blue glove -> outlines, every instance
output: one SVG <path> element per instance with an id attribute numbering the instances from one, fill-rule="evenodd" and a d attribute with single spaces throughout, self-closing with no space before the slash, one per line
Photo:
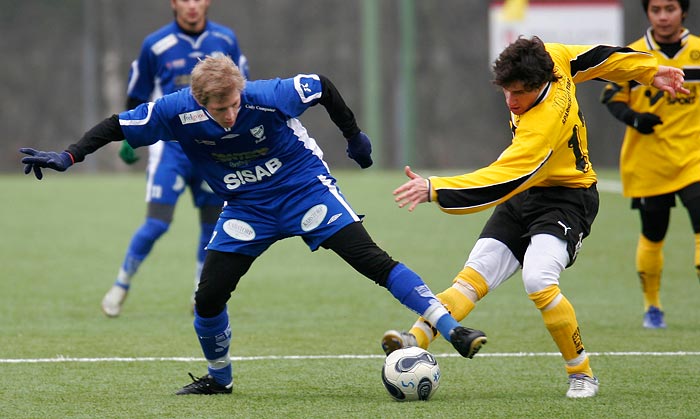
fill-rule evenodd
<path id="1" fill-rule="evenodd" d="M 370 140 L 368 136 L 362 132 L 359 133 L 348 139 L 347 138 L 348 143 L 347 152 L 348 157 L 356 161 L 360 166 L 363 169 L 370 167 L 373 163 L 371 156 L 371 149 L 372 149 Z"/>
<path id="2" fill-rule="evenodd" d="M 33 170 L 36 177 L 39 180 L 43 178 L 41 168 L 49 168 L 58 171 L 64 171 L 74 164 L 74 160 L 70 153 L 65 151 L 60 153 L 54 152 L 46 152 L 37 150 L 30 148 L 20 148 L 20 152 L 30 156 L 22 158 L 21 162 L 25 164 L 24 174 L 28 174 Z"/>

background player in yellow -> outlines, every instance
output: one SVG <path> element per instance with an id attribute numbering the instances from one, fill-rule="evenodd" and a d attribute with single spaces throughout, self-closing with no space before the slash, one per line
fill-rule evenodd
<path id="1" fill-rule="evenodd" d="M 624 195 L 632 198 L 632 208 L 639 210 L 641 225 L 636 254 L 636 267 L 641 283 L 644 300 L 643 327 L 654 329 L 666 327 L 660 296 L 661 277 L 664 263 L 663 247 L 670 220 L 670 209 L 675 206 L 676 194 L 680 197 L 690 216 L 695 242 L 694 263 L 697 275 L 700 279 L 700 102 L 698 96 L 700 88 L 700 38 L 691 34 L 683 25 L 689 6 L 689 0 L 642 0 L 650 25 L 643 37 L 629 45 L 633 49 L 651 52 L 661 64 L 679 67 L 684 70 L 686 86 L 691 92 L 674 98 L 651 86 L 642 86 L 635 82 L 611 83 L 606 86 L 602 99 L 611 113 L 618 119 L 627 124 L 620 157 L 620 168 Z"/>
<path id="2" fill-rule="evenodd" d="M 405 171 L 410 180 L 393 191 L 400 206 L 413 210 L 419 203 L 434 202 L 446 213 L 466 214 L 497 206 L 482 231 L 464 267 L 454 280 L 453 285 L 438 296 L 455 318 L 461 321 L 471 312 L 477 302 L 512 276 L 521 266 L 524 285 L 528 296 L 540 311 L 545 325 L 564 358 L 569 381 L 568 398 L 594 397 L 597 393 L 599 384 L 592 371 L 580 334 L 574 308 L 559 289 L 559 275 L 565 268 L 572 265 L 598 211 L 596 176 L 588 156 L 586 126 L 576 98 L 576 83 L 597 78 L 609 80 L 636 80 L 645 85 L 652 84 L 671 93 L 682 88 L 683 74 L 679 69 L 659 66 L 655 57 L 623 47 L 545 44 L 538 38 L 527 39 L 520 37 L 500 54 L 494 65 L 494 84 L 501 87 L 511 114 L 512 142 L 494 163 L 473 172 L 457 176 L 423 178 L 406 167 Z M 420 317 L 409 332 L 387 331 L 381 344 L 387 354 L 401 347 L 416 345 L 426 348 L 438 334 L 432 324 Z"/>

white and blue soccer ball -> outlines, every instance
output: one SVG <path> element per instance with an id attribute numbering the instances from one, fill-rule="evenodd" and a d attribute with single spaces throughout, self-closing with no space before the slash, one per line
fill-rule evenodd
<path id="1" fill-rule="evenodd" d="M 382 371 L 382 380 L 385 387 L 391 397 L 398 401 L 405 401 L 428 400 L 434 395 L 439 386 L 441 374 L 437 359 L 429 352 L 419 347 L 409 347 L 396 350 L 386 357 Z"/>

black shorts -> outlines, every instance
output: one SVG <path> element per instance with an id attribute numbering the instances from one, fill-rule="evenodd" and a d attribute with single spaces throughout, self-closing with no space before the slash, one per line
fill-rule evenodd
<path id="1" fill-rule="evenodd" d="M 675 192 L 666 194 L 647 197 L 632 198 L 631 207 L 633 209 L 639 209 L 650 212 L 657 211 L 667 210 L 675 206 L 676 202 L 675 195 L 679 196 L 683 204 L 687 207 L 689 202 L 700 198 L 700 181 L 689 185 Z"/>
<path id="2" fill-rule="evenodd" d="M 599 202 L 597 189 L 594 185 L 588 188 L 542 187 L 532 188 L 512 197 L 507 201 L 497 206 L 481 232 L 480 238 L 492 238 L 498 240 L 507 246 L 522 265 L 525 252 L 529 244 L 531 236 L 538 234 L 549 234 L 566 241 L 570 261 L 567 267 L 573 265 L 584 238 L 589 235 L 591 226 L 598 212 Z"/>

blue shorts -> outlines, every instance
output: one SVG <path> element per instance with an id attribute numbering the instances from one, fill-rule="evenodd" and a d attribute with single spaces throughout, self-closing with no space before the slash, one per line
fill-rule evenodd
<path id="1" fill-rule="evenodd" d="M 240 200 L 232 201 L 225 206 L 216 225 L 214 233 L 206 249 L 224 252 L 239 253 L 257 257 L 276 241 L 293 236 L 301 236 L 312 251 L 316 251 L 323 242 L 345 226 L 360 221 L 361 217 L 356 214 L 337 187 L 333 178 L 329 176 L 318 176 L 318 181 L 300 190 L 296 190 L 275 197 L 267 203 L 248 204 Z"/>
<path id="2" fill-rule="evenodd" d="M 181 194 L 189 187 L 192 193 L 192 197 L 195 207 L 214 206 L 223 207 L 223 200 L 213 193 L 209 186 L 193 167 L 191 163 L 182 150 L 180 144 L 176 142 L 167 142 L 159 141 L 149 147 L 149 159 L 147 171 L 147 185 L 146 202 L 170 205 L 175 206 Z"/>

